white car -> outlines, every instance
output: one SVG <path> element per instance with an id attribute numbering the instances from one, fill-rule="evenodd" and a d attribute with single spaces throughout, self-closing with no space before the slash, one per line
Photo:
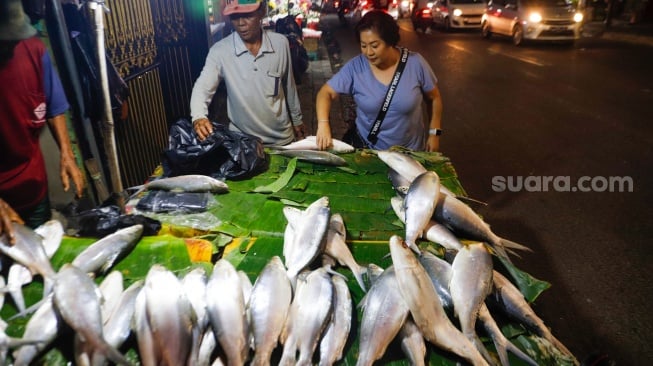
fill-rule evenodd
<path id="1" fill-rule="evenodd" d="M 431 9 L 434 25 L 443 27 L 446 30 L 468 28 L 481 28 L 481 20 L 486 8 L 486 4 L 485 0 L 436 0 Z"/>
<path id="2" fill-rule="evenodd" d="M 482 20 L 482 36 L 488 38 L 493 34 L 499 34 L 511 37 L 514 45 L 521 45 L 525 40 L 560 41 L 572 43 L 580 37 L 583 18 L 582 12 L 578 11 L 570 0 L 490 0 Z"/>

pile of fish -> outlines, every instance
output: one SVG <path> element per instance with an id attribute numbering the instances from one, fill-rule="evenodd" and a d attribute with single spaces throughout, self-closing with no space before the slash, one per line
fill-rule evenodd
<path id="1" fill-rule="evenodd" d="M 120 350 L 135 349 L 141 365 L 332 365 L 341 359 L 352 336 L 349 330 L 358 328 L 358 365 L 371 365 L 383 357 L 392 341 L 398 342 L 412 365 L 425 365 L 427 342 L 455 358 L 476 365 L 509 365 L 508 351 L 530 365 L 536 365 L 533 356 L 523 352 L 504 336 L 494 318 L 498 313 L 516 320 L 541 338 L 542 347 L 577 365 L 575 357 L 556 339 L 514 285 L 493 267 L 492 254 L 507 259 L 510 252 L 527 248 L 495 235 L 477 214 L 441 185 L 437 173 L 427 170 L 407 155 L 383 150 L 377 154 L 391 169 L 390 177 L 398 194 L 390 203 L 405 226 L 404 239 L 393 235 L 388 242 L 392 264 L 385 269 L 373 264 L 361 265 L 355 260 L 347 244 L 345 223 L 341 214 L 332 212 L 328 197 L 319 198 L 304 209 L 286 205 L 282 211 L 287 221 L 283 241 L 283 256 L 272 256 L 254 282 L 225 259 L 219 259 L 208 274 L 201 266 L 180 275 L 155 263 L 144 278 L 126 287 L 121 273 L 110 269 L 141 240 L 143 226 L 137 225 L 122 229 L 90 245 L 73 260 L 55 271 L 49 260 L 59 244 L 64 231 L 56 221 L 34 231 L 15 223 L 16 245 L 10 246 L 4 236 L 0 240 L 0 252 L 13 261 L 2 292 L 10 295 L 22 315 L 34 311 L 20 339 L 8 337 L 0 326 L 0 364 L 28 365 L 37 361 L 58 339 L 73 331 L 72 357 L 77 365 L 133 364 Z M 35 274 L 42 276 L 44 284 L 43 300 L 27 310 L 20 290 Z M 339 266 L 347 267 L 365 294 L 355 311 L 348 283 Z M 449 250 L 445 260 L 419 247 L 420 239 L 432 240 Z M 490 352 L 480 340 L 484 335 L 491 339 L 497 354 Z M 105 276 L 98 285 L 93 278 Z"/>

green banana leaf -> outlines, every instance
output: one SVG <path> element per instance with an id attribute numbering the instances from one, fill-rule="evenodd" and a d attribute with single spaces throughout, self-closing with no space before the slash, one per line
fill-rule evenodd
<path id="1" fill-rule="evenodd" d="M 229 193 L 214 195 L 215 201 L 208 210 L 214 225 L 201 237 L 211 241 L 215 247 L 214 260 L 221 255 L 247 274 L 253 283 L 272 256 L 282 256 L 283 236 L 287 222 L 282 212 L 285 204 L 303 208 L 323 196 L 329 197 L 331 213 L 341 213 L 347 229 L 347 241 L 356 260 L 363 265 L 374 263 L 384 268 L 390 265 L 388 241 L 392 235 L 404 236 L 404 226 L 397 218 L 390 205 L 390 198 L 396 194 L 387 176 L 387 167 L 371 150 L 360 150 L 354 153 L 341 155 L 348 163 L 346 168 L 316 165 L 277 155 L 270 155 L 270 165 L 267 171 L 251 179 L 240 181 L 229 181 Z M 181 276 L 196 265 L 204 266 L 210 272 L 212 263 L 192 263 L 184 239 L 169 235 L 144 237 L 130 253 L 113 268 L 122 272 L 126 285 L 145 277 L 150 267 L 156 263 L 163 265 Z M 543 346 L 543 340 L 517 325 L 504 321 L 504 333 L 516 344 L 542 365 L 554 365 L 567 364 L 562 356 Z M 408 152 L 428 169 L 437 171 L 442 184 L 459 196 L 466 195 L 448 158 L 438 153 L 424 153 Z M 52 261 L 55 269 L 70 261 L 95 239 L 66 237 Z M 509 267 L 509 272 L 516 275 L 519 288 L 531 302 L 550 285 L 514 267 Z M 358 351 L 358 324 L 361 314 L 358 308 L 341 365 L 355 365 Z M 429 365 L 455 365 L 459 359 L 432 346 L 428 346 L 427 356 Z M 66 364 L 66 355 L 70 355 L 70 343 L 58 344 L 44 356 L 47 364 Z M 408 365 L 399 346 L 393 343 L 379 364 Z M 43 285 L 37 280 L 23 289 L 28 306 L 37 303 L 42 297 Z M 338 269 L 349 281 L 353 301 L 358 304 L 364 295 L 348 269 Z M 10 320 L 6 333 L 19 338 L 29 317 Z M 8 300 L 0 314 L 4 320 L 17 313 L 12 302 Z M 421 248 L 443 254 L 442 248 L 435 243 L 421 242 Z M 128 357 L 137 361 L 135 344 L 125 346 Z M 230 238 L 238 238 L 237 247 L 224 246 Z M 491 340 L 485 340 L 488 349 L 493 350 Z M 511 358 L 515 365 L 526 364 L 519 360 Z M 100 282 L 104 277 L 98 277 L 95 281 Z"/>

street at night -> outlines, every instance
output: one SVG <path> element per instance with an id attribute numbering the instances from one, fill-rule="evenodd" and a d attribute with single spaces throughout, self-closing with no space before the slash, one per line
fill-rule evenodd
<path id="1" fill-rule="evenodd" d="M 650 239 L 653 235 L 650 219 L 652 174 L 653 114 L 653 48 L 647 45 L 614 41 L 603 38 L 583 38 L 573 46 L 558 44 L 538 44 L 515 47 L 508 38 L 483 39 L 478 31 L 445 32 L 437 28 L 428 34 L 414 32 L 410 20 L 400 19 L 401 45 L 420 53 L 427 59 L 438 78 L 444 104 L 441 152 L 450 158 L 468 195 L 488 204 L 475 207 L 498 234 L 529 247 L 534 251 L 514 260 L 516 265 L 538 278 L 550 282 L 551 286 L 532 305 L 560 340 L 567 345 L 580 361 L 591 354 L 607 355 L 619 365 L 642 365 L 653 359 L 650 338 L 653 334 L 653 317 L 649 309 L 653 296 Z M 335 28 L 345 61 L 359 52 L 350 29 Z M 626 183 L 622 188 L 614 182 Z"/>

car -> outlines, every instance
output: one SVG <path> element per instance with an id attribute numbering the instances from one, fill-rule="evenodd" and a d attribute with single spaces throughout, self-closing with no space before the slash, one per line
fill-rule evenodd
<path id="1" fill-rule="evenodd" d="M 570 0 L 490 0 L 483 15 L 481 27 L 483 37 L 490 38 L 493 33 L 512 37 L 512 43 L 518 46 L 527 41 L 560 41 L 573 44 L 580 37 L 583 18 L 583 14 L 574 6 Z"/>
<path id="2" fill-rule="evenodd" d="M 445 30 L 469 28 L 474 28 L 479 29 L 481 26 L 481 20 L 486 8 L 486 4 L 485 0 L 436 0 L 433 4 L 431 11 L 434 25 L 443 27 Z"/>

